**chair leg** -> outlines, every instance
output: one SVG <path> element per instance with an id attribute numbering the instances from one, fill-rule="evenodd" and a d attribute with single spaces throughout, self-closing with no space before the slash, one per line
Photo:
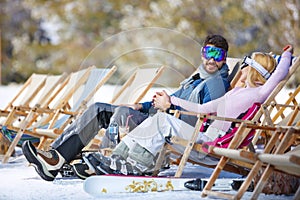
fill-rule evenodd
<path id="1" fill-rule="evenodd" d="M 201 197 L 207 197 L 207 192 L 205 191 L 210 191 L 213 185 L 221 172 L 223 168 L 226 164 L 229 159 L 229 158 L 222 156 L 216 167 L 211 176 L 209 179 L 209 180 L 206 184 L 202 192 Z"/>
<path id="2" fill-rule="evenodd" d="M 247 190 L 251 183 L 254 177 L 258 174 L 260 169 L 261 169 L 263 163 L 259 161 L 258 160 L 252 168 L 250 172 L 238 191 L 235 196 L 235 199 L 241 199 L 244 194 Z"/>
<path id="3" fill-rule="evenodd" d="M 9 158 L 12 154 L 14 152 L 15 148 L 20 140 L 24 132 L 24 131 L 33 117 L 34 117 L 34 112 L 30 111 L 26 118 L 23 120 L 21 126 L 20 124 L 20 128 L 16 136 L 9 147 L 4 157 L 3 158 L 2 163 L 7 163 L 7 162 Z"/>
<path id="4" fill-rule="evenodd" d="M 202 124 L 202 120 L 199 116 L 196 125 L 194 131 L 190 141 L 188 143 L 187 147 L 186 147 L 183 155 L 177 170 L 175 174 L 175 177 L 181 177 L 185 165 L 191 152 L 194 145 L 198 136 L 201 124 Z"/>
<path id="5" fill-rule="evenodd" d="M 260 178 L 258 184 L 256 185 L 251 197 L 251 199 L 258 199 L 259 194 L 261 193 L 271 174 L 274 170 L 272 166 L 270 165 L 269 164 Z"/>
<path id="6" fill-rule="evenodd" d="M 156 164 L 152 174 L 152 176 L 156 176 L 158 175 L 164 160 L 166 154 L 168 143 L 167 145 L 166 141 L 162 148 L 160 152 L 156 161 Z"/>
<path id="7" fill-rule="evenodd" d="M 19 131 L 14 139 L 10 145 L 4 157 L 3 158 L 2 162 L 3 164 L 8 162 L 8 160 L 12 154 L 15 149 L 15 148 L 17 145 L 23 134 L 23 132 L 21 131 Z"/>
<path id="8" fill-rule="evenodd" d="M 258 183 L 255 188 L 251 197 L 251 199 L 257 199 L 259 195 L 262 191 L 269 178 L 271 174 L 274 170 L 274 167 L 269 164 L 268 164 Z M 294 132 L 294 130 L 293 128 L 289 128 L 282 139 L 282 140 L 275 151 L 275 154 L 283 154 L 286 149 L 287 145 L 290 141 Z M 275 143 L 274 142 L 268 142 L 271 144 L 265 148 L 268 150 L 264 153 L 268 153 L 271 151 L 271 147 L 274 146 Z M 278 135 L 279 131 L 274 132 L 276 133 L 277 137 L 272 137 L 272 139 L 278 138 L 281 135 Z M 280 132 L 282 131 L 284 130 L 280 130 Z"/>
<path id="9" fill-rule="evenodd" d="M 257 160 L 249 173 L 246 179 L 243 183 L 238 191 L 235 196 L 235 199 L 241 199 L 244 194 L 248 188 L 251 183 L 251 182 L 256 175 L 257 175 L 263 164 L 261 161 Z M 264 153 L 270 153 L 273 148 L 275 145 L 281 133 L 281 130 L 276 130 L 272 136 L 270 140 L 265 148 Z"/>

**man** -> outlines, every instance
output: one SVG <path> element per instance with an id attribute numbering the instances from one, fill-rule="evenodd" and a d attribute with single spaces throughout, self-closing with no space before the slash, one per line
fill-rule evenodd
<path id="1" fill-rule="evenodd" d="M 22 147 L 24 155 L 29 162 L 32 163 L 39 175 L 44 179 L 48 181 L 53 181 L 59 170 L 65 162 L 71 162 L 76 156 L 90 141 L 98 132 L 102 128 L 107 128 L 110 122 L 116 122 L 120 124 L 121 120 L 130 116 L 129 125 L 130 130 L 132 130 L 152 114 L 150 112 L 153 108 L 152 101 L 139 104 L 119 107 L 102 103 L 96 103 L 92 105 L 83 113 L 81 117 L 68 127 L 60 137 L 53 143 L 50 151 L 44 151 L 36 150 L 34 146 L 28 141 L 24 142 Z M 225 38 L 219 35 L 210 35 L 205 38 L 202 50 L 201 48 L 203 64 L 199 66 L 198 73 L 187 79 L 181 83 L 181 87 L 172 95 L 183 99 L 202 104 L 218 98 L 224 95 L 229 88 L 228 75 L 229 68 L 226 64 L 226 60 L 228 49 L 228 44 Z M 80 169 L 75 167 L 74 169 L 78 177 L 85 178 L 91 174 L 88 173 L 89 166 L 82 164 Z M 185 116 L 180 119 L 191 125 L 195 125 L 196 117 L 189 117 Z M 172 108 L 181 109 L 177 107 L 170 106 L 164 110 L 167 111 Z"/>

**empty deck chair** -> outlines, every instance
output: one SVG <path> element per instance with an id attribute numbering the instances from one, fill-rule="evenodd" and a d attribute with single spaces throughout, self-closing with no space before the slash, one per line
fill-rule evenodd
<path id="1" fill-rule="evenodd" d="M 57 112 L 56 116 L 63 115 L 62 117 L 58 118 L 59 117 L 54 117 L 50 124 L 47 128 L 36 128 L 35 131 L 37 133 L 43 134 L 45 135 L 50 134 L 50 139 L 54 139 L 60 135 L 69 123 L 70 124 L 74 118 L 79 116 L 86 109 L 88 104 L 94 96 L 101 86 L 103 86 L 115 72 L 117 69 L 116 65 L 111 68 L 106 69 L 102 69 L 96 68 L 92 70 L 86 83 L 82 87 L 82 91 L 79 95 L 75 95 L 75 101 L 73 107 L 67 112 Z M 43 136 L 38 148 L 42 148 L 44 144 L 47 137 Z"/>
<path id="2" fill-rule="evenodd" d="M 270 176 L 274 170 L 282 171 L 288 174 L 299 176 L 300 174 L 299 149 L 299 145 L 295 148 L 285 153 L 295 142 L 295 137 L 300 137 L 300 131 L 299 127 L 300 123 L 298 123 L 297 126 L 286 126 L 278 127 L 274 130 L 271 138 L 268 143 L 264 148 L 262 153 L 258 153 L 250 152 L 245 150 L 227 149 L 223 149 L 216 147 L 211 147 L 210 151 L 216 154 L 243 161 L 252 164 L 252 168 L 247 177 L 236 194 L 226 194 L 219 192 L 213 192 L 209 191 L 209 195 L 211 193 L 215 196 L 231 199 L 241 199 L 249 186 L 253 180 L 255 176 L 257 176 L 260 170 L 264 169 L 263 173 L 260 177 L 258 182 L 254 189 L 251 199 L 257 199 L 259 195 L 262 191 Z M 299 195 L 296 192 L 295 196 Z"/>
<path id="3" fill-rule="evenodd" d="M 165 67 L 166 66 L 162 66 L 158 68 L 138 68 L 129 78 L 117 92 L 109 103 L 118 105 L 116 104 L 136 103 L 140 102 L 147 92 L 153 85 L 161 75 Z"/>
<path id="4" fill-rule="evenodd" d="M 5 128 L 9 124 L 17 123 L 26 117 L 30 109 L 37 106 L 40 106 L 36 100 L 40 94 L 40 90 L 46 91 L 44 94 L 47 95 L 49 94 L 47 92 L 51 92 L 56 85 L 63 80 L 63 76 L 49 76 L 41 74 L 33 74 L 25 83 L 20 90 L 16 95 L 2 111 L 1 109 L 1 130 L 2 134 L 0 134 L 0 140 L 2 144 L 1 153 L 5 155 L 5 153 L 9 147 L 10 143 L 13 139 L 13 138 L 9 130 Z"/>
<path id="5" fill-rule="evenodd" d="M 49 97 L 47 107 L 41 107 L 43 108 L 36 107 L 30 110 L 30 113 L 24 118 L 20 124 L 20 126 L 16 127 L 11 124 L 6 124 L 8 129 L 17 132 L 15 137 L 11 144 L 2 161 L 4 163 L 6 163 L 17 145 L 23 134 L 26 133 L 35 137 L 38 137 L 39 135 L 32 132 L 34 125 L 41 126 L 46 124 L 50 122 L 50 120 L 54 117 L 56 113 L 62 110 L 68 110 L 69 106 L 68 103 L 73 94 L 87 79 L 89 74 L 93 67 L 88 68 L 71 74 L 68 78 L 60 87 L 56 92 Z M 58 100 L 52 108 L 53 109 L 49 109 L 50 105 L 55 98 Z M 37 122 L 34 121 L 37 120 Z"/>
<path id="6" fill-rule="evenodd" d="M 55 89 L 58 89 L 59 85 L 62 84 L 63 80 L 65 80 L 66 76 L 65 72 L 64 74 L 60 75 L 49 75 L 46 79 L 46 81 L 44 87 L 38 92 L 37 96 L 39 96 L 37 101 L 36 101 L 34 106 L 30 106 L 30 107 L 24 105 L 14 106 L 7 117 L 3 124 L 1 126 L 1 130 L 4 136 L 11 142 L 14 138 L 15 132 L 8 129 L 6 128 L 8 127 L 19 126 L 20 124 L 15 123 L 17 117 L 19 122 L 23 120 L 20 118 L 25 118 L 32 110 L 44 108 L 48 108 L 48 102 L 51 97 L 51 94 L 55 92 Z M 18 116 L 18 112 L 22 112 L 22 116 Z M 34 116 L 31 120 L 35 120 Z M 25 137 L 28 138 L 30 137 Z"/>
<path id="7" fill-rule="evenodd" d="M 15 96 L 8 104 L 4 109 L 0 111 L 0 116 L 2 116 L 1 123 L 2 124 L 6 119 L 10 112 L 14 107 L 19 106 L 29 107 L 35 98 L 37 94 L 41 89 L 44 85 L 47 77 L 47 75 L 41 74 L 35 74 L 35 73 L 31 75 L 31 76 L 23 85 L 19 91 Z"/>

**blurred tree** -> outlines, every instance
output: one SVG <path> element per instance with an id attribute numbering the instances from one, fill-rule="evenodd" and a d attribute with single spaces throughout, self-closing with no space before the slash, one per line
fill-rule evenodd
<path id="1" fill-rule="evenodd" d="M 290 43 L 295 46 L 295 54 L 299 55 L 300 33 L 299 0 L 263 0 L 259 1 L 247 0 L 213 0 L 209 1 L 181 0 L 124 0 L 120 1 L 110 0 L 76 0 L 51 1 L 43 0 L 1 0 L 0 5 L 0 27 L 2 31 L 2 82 L 7 84 L 13 81 L 20 82 L 29 77 L 33 72 L 40 73 L 60 73 L 64 71 L 70 72 L 91 64 L 101 67 L 106 67 L 114 63 L 125 68 L 119 71 L 120 76 L 131 66 L 140 66 L 152 64 L 166 64 L 180 74 L 180 78 L 169 77 L 165 78 L 177 84 L 179 80 L 191 73 L 200 62 L 200 51 L 199 46 L 206 35 L 210 33 L 223 34 L 230 42 L 229 57 L 241 57 L 254 51 L 272 51 L 279 54 L 284 45 Z M 129 32 L 147 27 L 162 27 L 162 35 L 155 31 L 145 32 Z M 291 84 L 299 84 L 300 78 L 296 78 Z M 114 81 L 120 81 L 117 77 Z"/>

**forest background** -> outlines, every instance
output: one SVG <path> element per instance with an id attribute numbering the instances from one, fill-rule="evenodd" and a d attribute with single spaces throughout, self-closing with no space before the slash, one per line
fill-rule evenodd
<path id="1" fill-rule="evenodd" d="M 295 48 L 295 56 L 300 54 L 300 0 L 168 0 L 65 0 L 0 0 L 1 61 L 1 79 L 0 84 L 5 85 L 14 82 L 19 83 L 23 82 L 33 73 L 42 73 L 59 74 L 63 72 L 71 72 L 92 65 L 105 68 L 116 64 L 120 69 L 109 82 L 114 83 L 122 83 L 126 78 L 121 74 L 128 71 L 130 67 L 142 67 L 152 65 L 166 65 L 176 73 L 167 73 L 162 83 L 171 86 L 178 86 L 178 82 L 193 72 L 201 62 L 200 55 L 200 49 L 202 42 L 206 35 L 211 33 L 223 35 L 229 42 L 230 47 L 228 56 L 241 58 L 255 51 L 272 52 L 278 54 L 282 53 L 282 48 L 287 44 L 293 44 Z M 300 72 L 296 77 L 290 81 L 289 86 L 293 87 L 300 84 Z"/>

